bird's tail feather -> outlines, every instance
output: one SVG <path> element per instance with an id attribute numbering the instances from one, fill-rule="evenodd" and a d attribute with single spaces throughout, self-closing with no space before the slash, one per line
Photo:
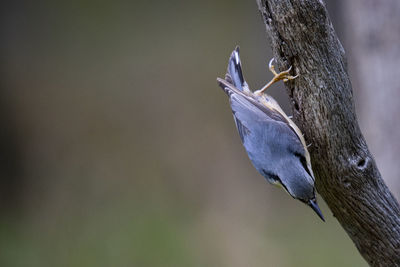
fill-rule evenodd
<path id="1" fill-rule="evenodd" d="M 232 52 L 228 62 L 228 66 L 227 71 L 225 78 L 225 80 L 233 85 L 241 91 L 249 91 L 248 85 L 247 84 L 243 76 L 239 52 L 239 46 L 237 46 L 233 52 Z"/>
<path id="2" fill-rule="evenodd" d="M 219 86 L 223 89 L 226 94 L 230 96 L 231 94 L 236 93 L 240 95 L 250 92 L 250 90 L 247 83 L 244 79 L 241 64 L 239 53 L 239 46 L 237 46 L 233 52 L 232 52 L 228 62 L 228 66 L 226 76 L 225 74 L 225 79 L 217 78 Z"/>

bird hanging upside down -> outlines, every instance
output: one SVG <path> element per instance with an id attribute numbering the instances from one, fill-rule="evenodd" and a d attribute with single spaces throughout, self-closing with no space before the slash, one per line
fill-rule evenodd
<path id="1" fill-rule="evenodd" d="M 310 158 L 304 138 L 300 130 L 295 124 L 284 112 L 275 100 L 264 92 L 269 86 L 280 80 L 287 81 L 299 77 L 289 75 L 290 69 L 276 74 L 273 64 L 273 59 L 269 62 L 269 67 L 274 77 L 268 84 L 258 91 L 252 92 L 243 76 L 239 54 L 239 46 L 232 53 L 229 59 L 227 73 L 224 79 L 218 78 L 217 80 L 220 86 L 229 97 L 235 123 L 242 142 L 252 163 L 259 173 L 265 177 L 268 182 L 281 187 L 291 196 L 310 206 L 324 222 L 324 218 L 316 200 L 314 183 L 315 179 L 311 166 Z"/>

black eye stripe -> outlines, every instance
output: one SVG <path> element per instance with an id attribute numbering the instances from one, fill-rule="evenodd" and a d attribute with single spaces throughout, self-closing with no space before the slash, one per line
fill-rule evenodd
<path id="1" fill-rule="evenodd" d="M 299 158 L 300 161 L 303 167 L 310 176 L 312 177 L 312 176 L 308 168 L 306 158 L 302 154 L 294 152 L 294 155 L 298 158 Z"/>
<path id="2" fill-rule="evenodd" d="M 264 176 L 271 178 L 271 180 L 273 180 L 277 182 L 283 186 L 287 192 L 289 192 L 285 184 L 283 184 L 280 178 L 279 177 L 279 176 L 264 169 L 262 169 L 262 172 Z"/>
<path id="3" fill-rule="evenodd" d="M 280 178 L 276 175 L 263 169 L 262 171 L 264 175 L 268 177 L 272 180 L 279 182 L 281 182 Z"/>

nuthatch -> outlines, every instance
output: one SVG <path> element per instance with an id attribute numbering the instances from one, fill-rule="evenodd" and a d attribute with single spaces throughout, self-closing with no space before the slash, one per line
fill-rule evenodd
<path id="1" fill-rule="evenodd" d="M 314 182 L 315 178 L 312 171 L 310 158 L 303 135 L 300 130 L 295 124 L 284 112 L 275 100 L 264 92 L 268 87 L 279 80 L 287 81 L 299 77 L 289 75 L 291 68 L 277 74 L 274 68 L 272 59 L 269 64 L 269 68 L 274 75 L 273 79 L 261 89 L 253 93 L 244 79 L 239 54 L 238 46 L 232 53 L 229 60 L 227 73 L 224 79 L 218 78 L 217 80 L 220 86 L 229 97 L 235 123 L 242 142 L 252 163 L 259 173 L 264 176 L 269 183 L 280 186 L 294 198 L 299 200 L 311 207 L 324 222 L 323 216 L 316 201 Z"/>

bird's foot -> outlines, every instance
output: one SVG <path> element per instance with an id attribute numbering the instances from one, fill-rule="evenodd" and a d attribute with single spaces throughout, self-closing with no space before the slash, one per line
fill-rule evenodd
<path id="1" fill-rule="evenodd" d="M 275 66 L 273 64 L 274 58 L 272 58 L 269 63 L 269 68 L 271 72 L 272 72 L 274 76 L 272 80 L 268 83 L 261 89 L 256 91 L 255 94 L 260 94 L 262 93 L 273 84 L 281 80 L 282 80 L 285 82 L 289 81 L 290 80 L 296 79 L 299 75 L 293 76 L 288 73 L 292 70 L 292 66 L 288 69 L 279 73 L 278 74 L 275 70 Z"/>

